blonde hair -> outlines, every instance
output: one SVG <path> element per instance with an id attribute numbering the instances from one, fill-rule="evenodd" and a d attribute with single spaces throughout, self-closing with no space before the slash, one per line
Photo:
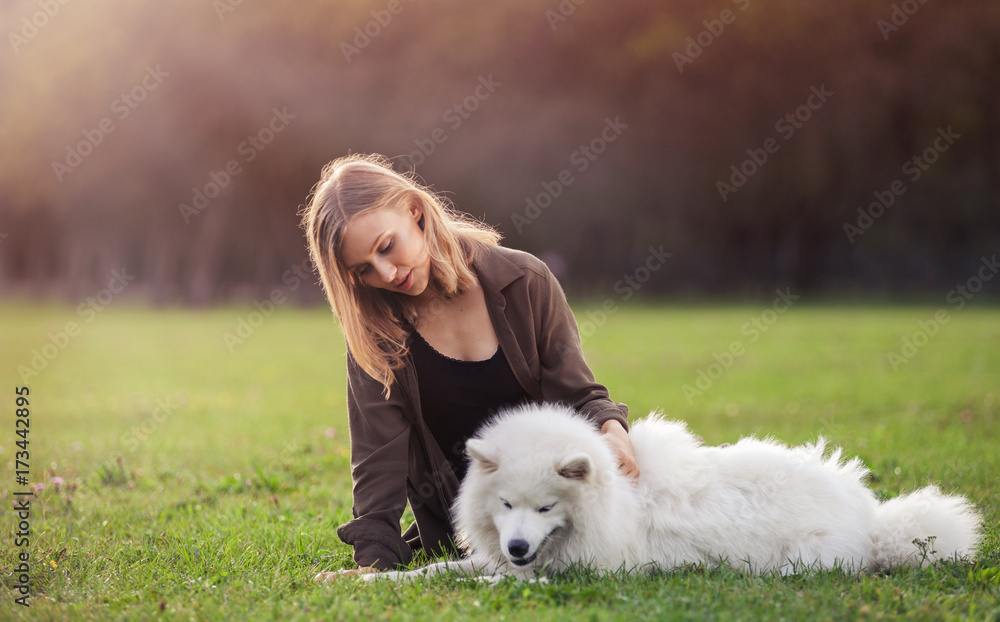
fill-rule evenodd
<path id="1" fill-rule="evenodd" d="M 302 215 L 302 225 L 306 232 L 310 255 L 319 272 L 327 298 L 346 338 L 348 349 L 362 369 L 382 384 L 387 398 L 397 370 L 403 367 L 408 350 L 406 343 L 409 332 L 403 322 L 415 323 L 418 315 L 410 297 L 365 285 L 345 264 L 342 252 L 343 231 L 353 218 L 378 209 L 397 208 L 417 201 L 423 210 L 422 227 L 430 259 L 430 287 L 445 300 L 461 294 L 477 282 L 471 264 L 478 245 L 499 243 L 500 235 L 496 230 L 452 208 L 448 201 L 417 181 L 414 173 L 402 174 L 394 170 L 388 159 L 382 156 L 355 154 L 336 159 L 325 166 Z"/>

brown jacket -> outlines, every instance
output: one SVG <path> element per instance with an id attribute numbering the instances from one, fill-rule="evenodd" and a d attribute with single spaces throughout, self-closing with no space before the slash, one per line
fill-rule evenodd
<path id="1" fill-rule="evenodd" d="M 458 490 L 459 481 L 422 418 L 416 373 L 410 360 L 397 374 L 387 400 L 382 395 L 383 386 L 360 368 L 348 352 L 348 406 L 353 486 L 353 519 L 338 528 L 339 537 L 354 548 L 354 559 L 359 565 L 386 569 L 409 563 L 414 549 L 422 547 L 431 556 L 441 553 L 450 543 L 449 510 Z M 569 403 L 598 426 L 613 417 L 627 427 L 625 405 L 612 402 L 605 387 L 597 383 L 583 356 L 578 328 L 560 285 L 544 263 L 528 253 L 491 245 L 478 251 L 472 265 L 484 290 L 491 321 L 506 359 L 521 386 L 538 401 Z M 399 521 L 408 500 L 417 522 L 402 536 Z"/>

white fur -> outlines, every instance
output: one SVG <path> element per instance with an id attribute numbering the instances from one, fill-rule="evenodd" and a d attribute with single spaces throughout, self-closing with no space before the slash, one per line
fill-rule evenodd
<path id="1" fill-rule="evenodd" d="M 437 564 L 407 573 L 382 573 L 365 577 L 404 579 L 452 570 L 529 578 L 578 564 L 605 571 L 672 568 L 692 563 L 719 564 L 755 572 L 793 572 L 807 568 L 842 567 L 850 571 L 907 565 L 973 555 L 979 538 L 980 517 L 965 497 L 945 495 L 932 486 L 880 504 L 864 483 L 868 472 L 858 458 L 842 460 L 840 448 L 828 453 L 824 440 L 791 448 L 770 439 L 746 438 L 727 448 L 702 446 L 683 424 L 652 415 L 632 425 L 630 437 L 641 473 L 637 483 L 619 474 L 614 456 L 593 425 L 564 407 L 545 405 L 516 408 L 497 418 L 466 445 L 472 462 L 453 509 L 460 543 L 471 555 L 462 561 Z M 934 537 L 923 549 L 912 541 Z"/>

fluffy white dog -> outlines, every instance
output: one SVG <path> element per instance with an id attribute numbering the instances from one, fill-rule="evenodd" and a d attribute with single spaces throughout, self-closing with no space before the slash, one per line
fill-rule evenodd
<path id="1" fill-rule="evenodd" d="M 877 569 L 973 555 L 979 538 L 980 518 L 967 498 L 942 494 L 934 485 L 881 503 L 865 484 L 867 470 L 858 458 L 842 461 L 840 448 L 828 453 L 824 441 L 791 448 L 769 439 L 745 438 L 730 447 L 706 447 L 679 422 L 667 421 L 654 414 L 632 425 L 630 437 L 641 473 L 636 483 L 618 473 L 615 457 L 594 426 L 566 407 L 544 405 L 521 407 L 499 416 L 466 444 L 471 463 L 453 510 L 460 545 L 470 554 L 464 560 L 434 564 L 416 571 L 369 574 L 366 579 L 407 579 L 456 569 L 468 574 L 513 575 L 525 579 L 578 564 L 601 570 L 669 569 L 687 564 L 723 565 L 752 572 L 794 572 L 809 568 Z"/>

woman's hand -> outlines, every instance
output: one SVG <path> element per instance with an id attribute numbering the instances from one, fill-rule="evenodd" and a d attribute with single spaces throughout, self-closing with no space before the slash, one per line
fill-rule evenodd
<path id="1" fill-rule="evenodd" d="M 333 572 L 325 572 L 317 574 L 314 578 L 314 581 L 322 583 L 330 582 L 343 579 L 353 579 L 365 574 L 377 572 L 377 570 L 371 567 L 360 567 L 356 569 L 344 569 Z"/>
<path id="2" fill-rule="evenodd" d="M 619 462 L 619 468 L 623 474 L 629 477 L 634 481 L 638 478 L 640 473 L 635 458 L 632 446 L 627 432 L 617 419 L 609 419 L 601 426 L 601 433 L 616 455 Z"/>

